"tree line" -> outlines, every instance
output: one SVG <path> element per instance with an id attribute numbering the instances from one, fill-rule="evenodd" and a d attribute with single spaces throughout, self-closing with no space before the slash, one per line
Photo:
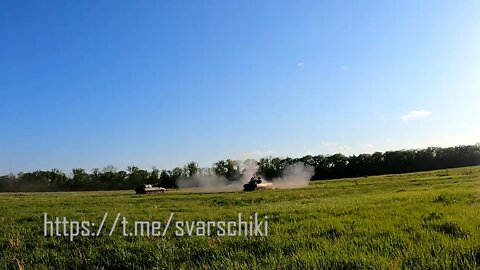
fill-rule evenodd
<path id="1" fill-rule="evenodd" d="M 125 170 L 118 170 L 112 166 L 108 166 L 102 169 L 95 168 L 90 172 L 80 168 L 73 169 L 68 175 L 56 168 L 48 171 L 40 170 L 0 176 L 0 191 L 5 192 L 38 191 L 100 190 L 132 189 L 140 184 L 151 184 L 158 183 L 165 188 L 176 188 L 177 180 L 181 178 L 189 179 L 197 175 L 213 175 L 222 176 L 231 181 L 238 181 L 252 164 L 258 165 L 258 172 L 267 179 L 273 179 L 281 176 L 285 168 L 289 165 L 301 162 L 314 167 L 315 173 L 311 180 L 319 180 L 387 174 L 392 174 L 480 165 L 480 142 L 475 145 L 470 145 L 444 148 L 432 147 L 421 149 L 391 151 L 347 156 L 339 153 L 331 155 L 309 155 L 299 158 L 264 157 L 257 161 L 252 159 L 241 161 L 228 159 L 218 161 L 209 168 L 200 168 L 196 162 L 191 162 L 183 167 L 177 167 L 171 170 L 160 170 L 156 168 L 149 170 L 141 169 L 135 166 L 130 166 Z"/>

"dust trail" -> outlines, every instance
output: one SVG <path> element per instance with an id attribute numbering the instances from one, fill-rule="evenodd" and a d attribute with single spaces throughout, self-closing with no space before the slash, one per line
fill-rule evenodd
<path id="1" fill-rule="evenodd" d="M 305 164 L 301 162 L 297 162 L 297 163 L 287 166 L 284 170 L 280 178 L 273 179 L 272 183 L 273 182 L 276 188 L 283 189 L 302 188 L 308 186 L 311 178 L 314 175 L 315 171 L 314 167 Z"/>
<path id="2" fill-rule="evenodd" d="M 177 182 L 177 186 L 180 188 L 198 188 L 202 192 L 227 192 L 242 191 L 242 184 L 236 181 L 230 181 L 223 176 L 213 175 L 207 175 L 197 174 L 190 178 L 180 178 Z"/>
<path id="3" fill-rule="evenodd" d="M 241 164 L 240 169 L 242 173 L 237 181 L 230 181 L 225 177 L 213 174 L 203 174 L 199 173 L 189 178 L 183 177 L 177 180 L 177 186 L 180 188 L 197 188 L 201 192 L 234 192 L 243 190 L 243 184 L 248 183 L 251 177 L 259 175 L 259 164 L 254 160 L 247 160 Z M 275 188 L 282 189 L 302 188 L 308 186 L 310 180 L 314 173 L 314 168 L 301 162 L 286 166 L 282 173 L 282 177 L 276 178 L 272 180 Z M 262 177 L 263 183 L 271 182 L 266 180 Z"/>
<path id="4" fill-rule="evenodd" d="M 253 175 L 257 173 L 259 169 L 258 162 L 252 159 L 248 159 L 239 164 L 239 169 L 241 173 L 236 181 L 230 181 L 223 176 L 212 174 L 206 174 L 198 173 L 192 177 L 188 178 L 180 178 L 177 182 L 177 186 L 180 188 L 198 188 L 200 192 L 234 192 L 243 190 L 243 184 L 247 183 Z"/>
<path id="5" fill-rule="evenodd" d="M 241 166 L 242 175 L 240 181 L 242 183 L 247 183 L 250 179 L 253 176 L 258 174 L 259 170 L 260 169 L 257 161 L 252 159 L 248 159 L 243 162 Z"/>

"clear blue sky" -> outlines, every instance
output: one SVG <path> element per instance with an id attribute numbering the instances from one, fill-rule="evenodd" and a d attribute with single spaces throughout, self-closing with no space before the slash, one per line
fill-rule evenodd
<path id="1" fill-rule="evenodd" d="M 205 167 L 220 159 L 230 158 L 239 159 L 269 155 L 292 156 L 341 152 L 347 154 L 421 147 L 472 144 L 480 140 L 480 1 L 250 1 L 0 1 L 0 173 L 58 168 L 68 172 L 72 167 L 94 168 L 111 164 L 121 169 L 133 164 L 145 168 L 173 168 L 194 159 Z"/>

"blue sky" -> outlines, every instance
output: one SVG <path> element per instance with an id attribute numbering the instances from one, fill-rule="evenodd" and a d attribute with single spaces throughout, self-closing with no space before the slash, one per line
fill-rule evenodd
<path id="1" fill-rule="evenodd" d="M 219 159 L 231 158 L 240 159 L 269 155 L 282 156 L 301 156 L 307 154 L 356 153 L 436 146 L 471 144 L 480 141 L 480 17 L 480 1 L 279 1 L 0 1 L 0 173 L 58 168 L 67 171 L 75 167 L 90 169 L 111 164 L 121 169 L 133 164 L 145 168 L 172 168 L 194 160 L 207 167 Z"/>

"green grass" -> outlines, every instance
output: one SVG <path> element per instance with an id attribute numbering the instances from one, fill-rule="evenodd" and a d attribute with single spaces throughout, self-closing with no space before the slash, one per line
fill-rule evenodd
<path id="1" fill-rule="evenodd" d="M 463 168 L 408 174 L 314 182 L 306 189 L 256 191 L 248 193 L 215 193 L 205 194 L 181 191 L 174 191 L 163 194 L 135 195 L 131 191 L 0 194 L 0 269 L 59 269 L 72 268 L 95 269 L 221 269 L 230 268 L 253 269 L 366 269 L 411 269 L 480 268 L 480 167 Z M 119 229 L 114 236 L 78 237 L 71 242 L 67 237 L 43 237 L 43 212 L 56 216 L 99 222 L 106 211 L 110 213 L 106 226 L 111 226 L 115 214 L 119 212 L 130 220 L 159 220 L 165 223 L 171 211 L 175 213 L 175 220 L 236 220 L 238 213 L 268 215 L 269 233 L 268 237 L 175 237 L 172 229 L 166 237 L 122 237 Z"/>

